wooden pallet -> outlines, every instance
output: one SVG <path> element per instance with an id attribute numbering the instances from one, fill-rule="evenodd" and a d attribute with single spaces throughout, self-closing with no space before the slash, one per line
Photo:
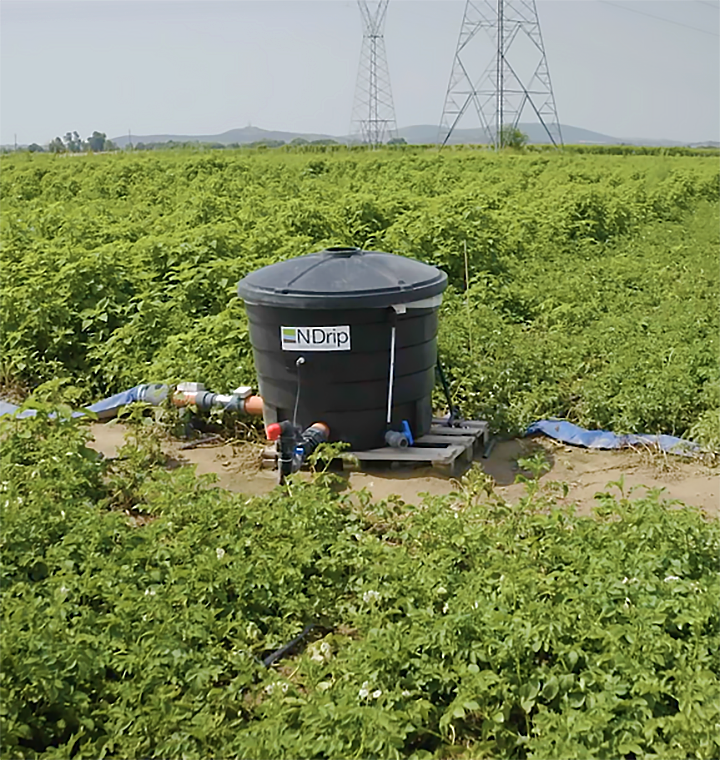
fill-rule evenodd
<path id="1" fill-rule="evenodd" d="M 415 440 L 414 445 L 403 449 L 388 446 L 367 450 L 346 452 L 349 456 L 338 461 L 344 470 L 362 470 L 375 466 L 387 466 L 394 469 L 404 466 L 428 465 L 442 473 L 452 477 L 458 477 L 468 468 L 475 457 L 484 453 L 489 441 L 489 431 L 487 421 L 465 421 L 450 427 L 444 419 L 434 419 L 429 433 Z M 264 449 L 262 467 L 275 469 L 277 465 L 277 454 L 274 446 Z"/>
<path id="2" fill-rule="evenodd" d="M 452 477 L 458 477 L 468 468 L 476 455 L 483 453 L 488 442 L 489 436 L 488 424 L 483 421 L 469 421 L 460 423 L 450 428 L 443 419 L 434 419 L 429 433 L 416 439 L 413 446 L 402 449 L 387 446 L 363 451 L 352 451 L 348 453 L 358 462 L 343 460 L 343 469 L 365 469 L 365 467 L 384 463 L 395 468 L 405 465 L 428 465 Z"/>

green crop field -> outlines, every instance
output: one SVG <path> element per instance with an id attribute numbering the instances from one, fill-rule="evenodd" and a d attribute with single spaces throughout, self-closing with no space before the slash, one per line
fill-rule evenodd
<path id="1" fill-rule="evenodd" d="M 77 407 L 142 382 L 196 380 L 221 393 L 255 379 L 246 321 L 234 288 L 242 275 L 271 262 L 338 244 L 380 249 L 435 263 L 449 274 L 438 343 L 457 404 L 504 434 L 519 434 L 530 421 L 553 415 L 618 432 L 672 433 L 720 450 L 719 298 L 720 167 L 717 155 L 579 151 L 502 153 L 416 148 L 374 151 L 308 148 L 292 150 L 185 151 L 83 156 L 15 155 L 1 158 L 0 381 L 6 394 L 31 395 L 37 418 L 0 420 L 0 503 L 2 608 L 0 737 L 2 757 L 85 758 L 628 758 L 717 758 L 720 754 L 720 525 L 695 509 L 665 502 L 659 492 L 632 499 L 619 483 L 607 488 L 591 518 L 557 506 L 554 490 L 530 478 L 518 504 L 504 503 L 481 472 L 472 471 L 454 494 L 412 505 L 335 492 L 321 473 L 314 484 L 294 479 L 268 496 L 251 498 L 212 488 L 190 470 L 165 470 L 156 439 L 139 430 L 116 461 L 97 460 L 86 447 L 87 423 L 70 418 L 62 401 Z M 262 660 L 312 625 L 305 640 L 266 667 Z M 529 460 L 524 470 L 539 472 L 543 463 Z"/>
<path id="2" fill-rule="evenodd" d="M 484 415 L 498 430 L 519 431 L 530 421 L 552 414 L 589 426 L 611 427 L 614 431 L 685 434 L 704 419 L 717 422 L 720 405 L 718 362 L 718 223 L 719 169 L 717 156 L 537 154 L 499 156 L 472 151 L 305 152 L 301 153 L 223 152 L 80 157 L 27 156 L 2 160 L 2 375 L 31 387 L 51 378 L 70 377 L 85 402 L 145 381 L 182 377 L 225 391 L 254 376 L 243 310 L 235 294 L 235 284 L 246 273 L 274 261 L 341 243 L 386 250 L 436 264 L 449 273 L 451 284 L 441 322 L 440 349 L 459 400 L 469 413 Z"/>

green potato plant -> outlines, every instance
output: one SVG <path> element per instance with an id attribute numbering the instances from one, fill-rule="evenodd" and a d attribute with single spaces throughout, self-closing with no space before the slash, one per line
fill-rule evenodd
<path id="1" fill-rule="evenodd" d="M 86 449 L 86 423 L 48 406 L 32 420 L 1 420 L 0 482 L 2 625 L 0 644 L 0 739 L 3 757 L 358 757 L 431 758 L 692 757 L 710 760 L 717 756 L 720 695 L 720 581 L 717 571 L 720 525 L 694 509 L 666 501 L 659 490 L 631 498 L 610 483 L 593 517 L 577 517 L 535 478 L 525 478 L 526 494 L 515 504 L 507 503 L 473 470 L 453 494 L 410 506 L 396 499 L 375 503 L 365 494 L 340 495 L 323 484 L 294 480 L 267 496 L 250 498 L 218 489 L 186 469 L 167 471 L 157 459 L 153 443 L 134 437 L 127 454 L 146 466 L 142 478 L 127 478 L 122 462 L 100 461 Z M 537 457 L 522 462 L 527 471 L 540 474 L 546 465 Z M 141 505 L 141 521 L 128 504 Z"/>

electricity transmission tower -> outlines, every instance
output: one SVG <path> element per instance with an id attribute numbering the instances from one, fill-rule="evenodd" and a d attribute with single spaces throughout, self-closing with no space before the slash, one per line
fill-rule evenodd
<path id="1" fill-rule="evenodd" d="M 397 131 L 394 108 L 384 42 L 383 30 L 389 0 L 380 0 L 376 2 L 357 0 L 363 23 L 363 37 L 352 116 L 351 135 L 354 139 L 372 146 L 378 145 L 397 135 Z"/>
<path id="2" fill-rule="evenodd" d="M 467 0 L 442 115 L 438 140 L 441 146 L 446 144 L 459 121 L 470 108 L 474 106 L 487 139 L 497 149 L 507 143 L 509 131 L 516 128 L 526 107 L 532 110 L 555 147 L 562 146 L 562 138 L 537 11 L 535 0 Z M 473 70 L 474 60 L 479 58 L 482 64 L 489 59 L 478 79 L 478 69 Z M 514 42 L 517 48 L 523 45 L 523 60 L 511 54 Z M 518 73 L 521 63 L 530 65 L 526 80 Z"/>

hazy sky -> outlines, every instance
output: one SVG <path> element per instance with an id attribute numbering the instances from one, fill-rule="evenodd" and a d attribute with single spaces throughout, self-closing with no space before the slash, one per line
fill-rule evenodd
<path id="1" fill-rule="evenodd" d="M 0 144 L 45 142 L 72 129 L 86 137 L 97 129 L 111 137 L 131 133 L 215 134 L 251 123 L 261 128 L 344 135 L 349 129 L 362 32 L 358 6 L 349 0 L 50 0 L 1 0 L 0 5 Z M 684 141 L 720 140 L 720 3 L 711 0 L 538 0 L 537 4 L 560 121 L 622 138 L 638 137 Z M 391 0 L 384 32 L 398 126 L 439 123 L 465 3 L 457 0 Z M 468 114 L 459 126 L 473 127 L 479 124 Z"/>

